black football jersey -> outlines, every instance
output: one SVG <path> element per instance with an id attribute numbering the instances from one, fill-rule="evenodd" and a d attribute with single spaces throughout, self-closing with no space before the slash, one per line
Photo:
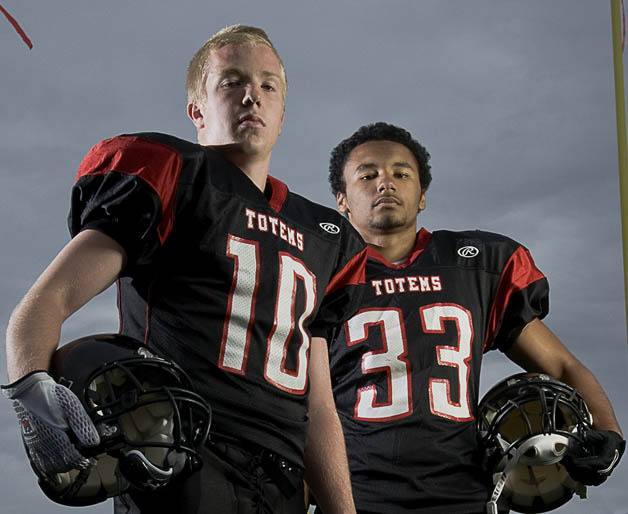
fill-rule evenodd
<path id="1" fill-rule="evenodd" d="M 418 233 L 415 249 L 407 261 L 398 265 L 389 262 L 374 250 L 368 249 L 366 288 L 360 310 L 337 330 L 331 349 L 331 368 L 334 393 L 345 435 L 357 508 L 371 512 L 397 514 L 419 512 L 423 513 L 456 514 L 483 512 L 492 486 L 489 477 L 482 472 L 477 446 L 475 425 L 482 353 L 495 348 L 506 350 L 529 321 L 546 316 L 548 308 L 548 283 L 525 248 L 507 237 L 479 231 L 459 232 L 437 231 L 432 234 L 423 229 Z"/>
<path id="2" fill-rule="evenodd" d="M 362 290 L 366 252 L 360 236 L 339 214 L 289 191 L 281 181 L 269 176 L 265 192 L 260 191 L 246 175 L 215 150 L 162 134 L 122 135 L 97 144 L 82 161 L 73 191 L 69 223 L 72 236 L 85 229 L 96 229 L 112 237 L 125 249 L 128 259 L 118 284 L 121 332 L 144 341 L 150 347 L 181 365 L 213 408 L 212 431 L 268 448 L 301 465 L 307 422 L 308 361 L 311 336 L 327 337 L 330 330 L 355 312 Z"/>

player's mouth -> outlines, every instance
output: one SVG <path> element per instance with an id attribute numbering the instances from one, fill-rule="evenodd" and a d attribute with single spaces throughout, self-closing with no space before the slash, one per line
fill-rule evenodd
<path id="1" fill-rule="evenodd" d="M 247 114 L 238 118 L 238 125 L 242 127 L 254 127 L 256 128 L 265 127 L 265 123 L 263 119 L 258 116 L 251 114 Z"/>
<path id="2" fill-rule="evenodd" d="M 393 196 L 389 195 L 385 195 L 378 198 L 377 198 L 373 204 L 373 207 L 376 207 L 380 205 L 386 205 L 390 206 L 395 205 L 401 205 L 401 204 L 400 200 Z"/>

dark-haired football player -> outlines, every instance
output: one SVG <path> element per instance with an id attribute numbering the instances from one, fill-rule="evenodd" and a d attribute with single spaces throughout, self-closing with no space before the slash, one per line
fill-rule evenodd
<path id="1" fill-rule="evenodd" d="M 590 433 L 595 454 L 584 458 L 573 455 L 568 469 L 575 479 L 588 484 L 599 484 L 609 475 L 625 445 L 612 407 L 598 382 L 541 321 L 548 311 L 548 284 L 525 247 L 502 235 L 476 231 L 463 232 L 416 230 L 416 217 L 424 208 L 431 175 L 428 152 L 405 130 L 382 122 L 362 127 L 332 151 L 329 178 L 339 208 L 369 244 L 365 296 L 357 313 L 338 328 L 331 350 L 332 384 L 345 435 L 357 512 L 400 514 L 404 513 L 479 514 L 485 511 L 493 484 L 482 471 L 475 426 L 482 353 L 497 348 L 526 370 L 544 372 L 579 389 L 590 407 L 597 431 Z"/>
<path id="2" fill-rule="evenodd" d="M 93 297 L 116 281 L 118 286 L 121 332 L 138 339 L 184 368 L 213 409 L 212 441 L 200 472 L 164 490 L 145 494 L 133 491 L 116 501 L 116 512 L 149 513 L 303 513 L 303 464 L 308 482 L 329 512 L 348 513 L 354 511 L 341 429 L 332 397 L 325 334 L 354 312 L 364 272 L 365 244 L 347 221 L 334 210 L 319 206 L 288 190 L 285 184 L 269 175 L 271 152 L 282 128 L 287 84 L 283 63 L 263 29 L 237 25 L 219 31 L 198 50 L 187 69 L 188 115 L 197 130 L 198 144 L 155 133 L 122 135 L 98 143 L 82 160 L 73 191 L 69 225 L 73 238 L 52 262 L 12 314 L 7 335 L 9 380 L 18 381 L 8 388 L 23 426 L 41 428 L 24 434 L 33 463 L 48 474 L 88 465 L 80 454 L 81 444 L 89 446 L 97 437 L 76 409 L 70 413 L 54 398 L 58 387 L 46 373 L 63 321 Z M 76 416 L 81 427 L 78 452 L 65 434 L 77 430 Z"/>

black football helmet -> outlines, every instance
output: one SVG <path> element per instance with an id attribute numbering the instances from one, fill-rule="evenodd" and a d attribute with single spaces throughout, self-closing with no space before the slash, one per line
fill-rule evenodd
<path id="1" fill-rule="evenodd" d="M 49 373 L 56 381 L 72 390 L 80 400 L 97 428 L 101 441 L 98 446 L 80 451 L 94 464 L 89 468 L 60 473 L 51 478 L 37 473 L 40 487 L 48 497 L 57 503 L 74 506 L 91 505 L 134 488 L 141 490 L 153 490 L 167 485 L 176 476 L 195 471 L 202 465 L 198 449 L 207 441 L 211 420 L 211 409 L 204 399 L 193 391 L 193 385 L 184 371 L 174 363 L 152 353 L 138 341 L 126 336 L 115 334 L 103 334 L 84 337 L 60 347 L 53 356 Z"/>
<path id="2" fill-rule="evenodd" d="M 584 435 L 591 427 L 592 419 L 585 402 L 575 389 L 544 374 L 532 373 L 520 373 L 507 378 L 496 385 L 486 394 L 480 403 L 478 413 L 478 433 L 480 444 L 485 452 L 485 466 L 488 472 L 493 474 L 494 490 L 488 505 L 488 512 L 497 514 L 497 501 L 502 493 L 512 510 L 525 513 L 540 513 L 554 509 L 570 500 L 575 492 L 582 496 L 586 493 L 584 486 L 571 478 L 561 461 L 569 446 L 583 445 Z"/>

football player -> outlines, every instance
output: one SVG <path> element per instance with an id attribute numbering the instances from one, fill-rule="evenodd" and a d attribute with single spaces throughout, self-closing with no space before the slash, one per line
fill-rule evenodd
<path id="1" fill-rule="evenodd" d="M 90 464 L 80 455 L 81 447 L 96 444 L 98 435 L 69 393 L 47 375 L 50 357 L 56 348 L 62 322 L 102 290 L 117 282 L 121 333 L 143 341 L 152 351 L 181 365 L 213 410 L 211 445 L 203 453 L 202 471 L 152 494 L 133 492 L 116 500 L 116 512 L 239 513 L 303 513 L 303 475 L 330 513 L 354 511 L 342 434 L 332 396 L 325 334 L 355 311 L 364 276 L 365 243 L 342 216 L 289 191 L 284 183 L 269 175 L 271 152 L 282 128 L 287 84 L 283 62 L 263 29 L 236 25 L 214 34 L 193 56 L 187 72 L 188 115 L 196 129 L 198 144 L 156 133 L 122 135 L 105 140 L 90 149 L 80 165 L 72 194 L 69 225 L 72 238 L 33 286 L 12 314 L 7 333 L 9 396 L 13 399 L 32 460 L 41 472 L 51 474 Z"/>
<path id="2" fill-rule="evenodd" d="M 589 485 L 603 482 L 617 463 L 625 444 L 611 405 L 596 379 L 541 321 L 548 311 L 548 284 L 526 248 L 506 236 L 478 231 L 463 232 L 416 230 L 416 217 L 425 207 L 431 176 L 428 152 L 407 131 L 383 122 L 362 127 L 332 151 L 329 178 L 339 211 L 346 216 L 369 244 L 365 296 L 357 313 L 337 329 L 330 356 L 333 389 L 345 435 L 356 505 L 359 513 L 407 513 L 472 514 L 484 512 L 493 485 L 482 470 L 476 438 L 476 415 L 482 355 L 497 348 L 527 371 L 544 372 L 580 390 L 592 413 L 595 427 L 588 442 L 594 451 L 586 456 L 570 455 L 568 469 L 575 479 Z"/>

